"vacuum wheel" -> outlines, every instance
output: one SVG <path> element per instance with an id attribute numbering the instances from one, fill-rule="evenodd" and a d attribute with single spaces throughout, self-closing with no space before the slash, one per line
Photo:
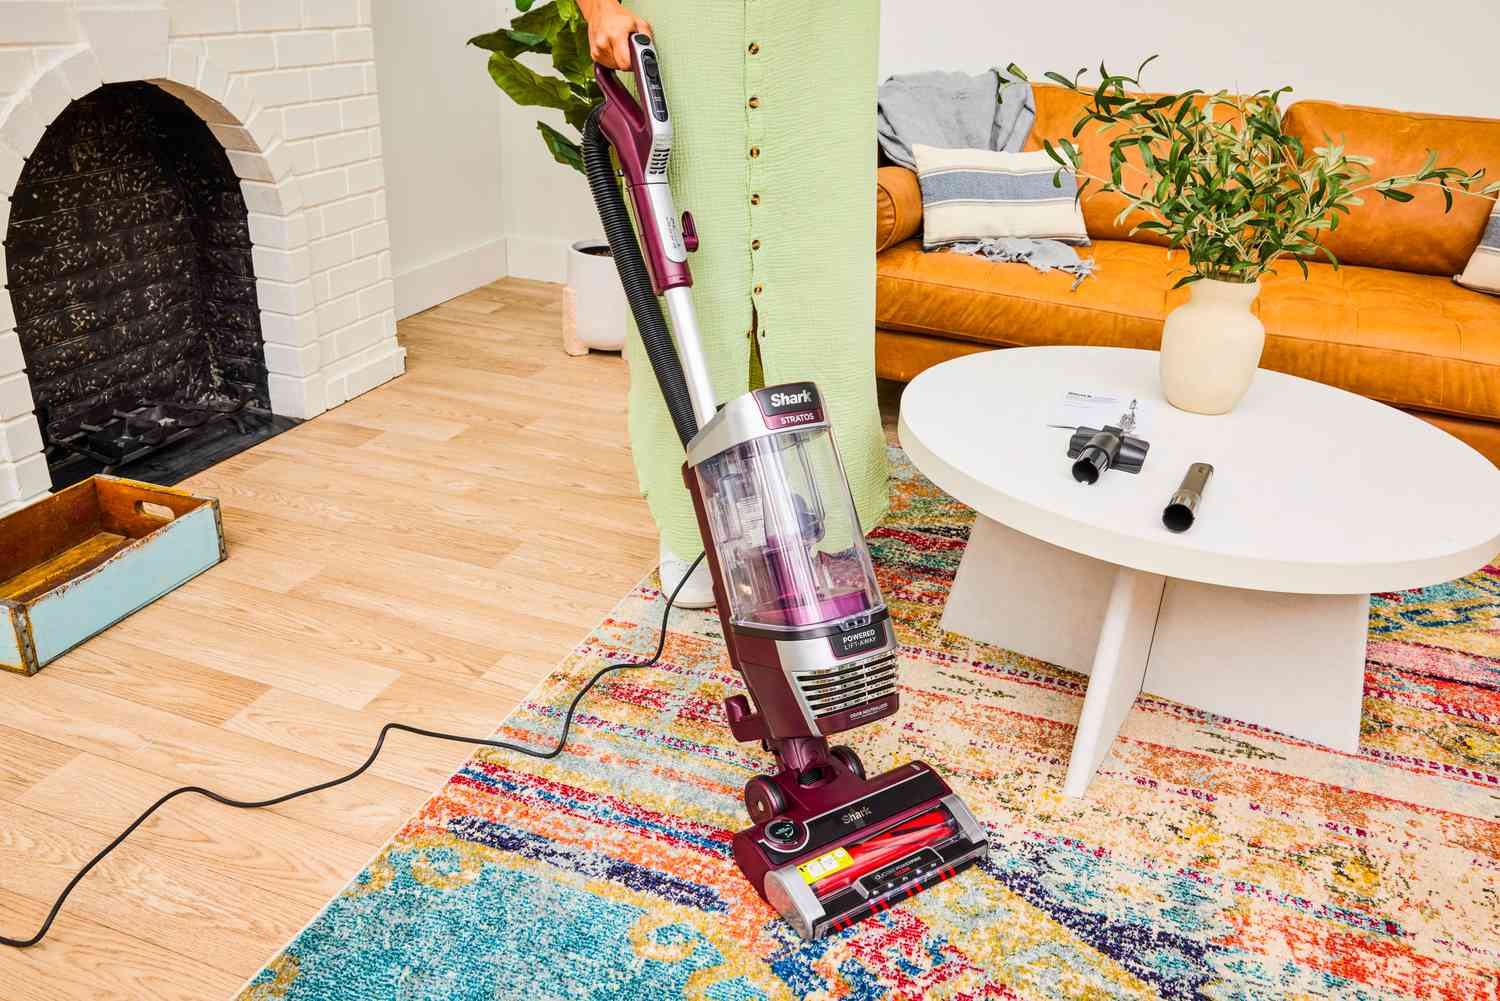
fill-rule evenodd
<path id="1" fill-rule="evenodd" d="M 853 749 L 846 745 L 836 745 L 830 748 L 831 755 L 845 765 L 860 779 L 865 779 L 866 775 L 862 761 Z"/>
<path id="2" fill-rule="evenodd" d="M 758 775 L 747 782 L 744 792 L 745 802 L 752 820 L 757 823 L 763 823 L 781 813 L 787 805 L 784 793 L 772 778 L 766 775 Z"/>

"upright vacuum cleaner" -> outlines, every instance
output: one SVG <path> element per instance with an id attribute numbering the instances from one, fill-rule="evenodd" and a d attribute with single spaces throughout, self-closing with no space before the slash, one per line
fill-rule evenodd
<path id="1" fill-rule="evenodd" d="M 588 178 L 640 335 L 686 453 L 683 475 L 695 507 L 729 657 L 750 690 L 724 702 L 730 729 L 739 741 L 758 741 L 775 756 L 776 773 L 750 778 L 743 794 L 753 825 L 734 836 L 735 859 L 749 880 L 804 938 L 813 939 L 849 926 L 958 873 L 988 853 L 986 833 L 963 802 L 928 765 L 915 761 L 869 779 L 852 748 L 829 745 L 828 736 L 888 717 L 898 710 L 898 648 L 818 390 L 810 381 L 759 388 L 717 407 L 691 297 L 687 255 L 699 245 L 691 214 L 677 215 L 666 177 L 673 135 L 657 53 L 649 36 L 632 36 L 632 68 L 639 102 L 609 68 L 594 67 L 606 100 L 585 123 L 583 152 Z M 639 243 L 609 154 L 612 146 L 629 192 L 640 234 Z M 656 296 L 664 296 L 676 336 L 675 347 Z"/>

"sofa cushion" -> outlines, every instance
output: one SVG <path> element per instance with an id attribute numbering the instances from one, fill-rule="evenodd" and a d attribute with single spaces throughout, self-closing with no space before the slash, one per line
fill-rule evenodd
<path id="1" fill-rule="evenodd" d="M 887 166 L 878 168 L 876 202 L 876 253 L 920 233 L 922 224 L 922 201 L 918 177 L 913 171 L 901 166 Z"/>
<path id="2" fill-rule="evenodd" d="M 1487 420 L 1500 420 L 1500 300 L 1456 286 L 1450 278 L 1351 266 L 1336 270 L 1325 264 L 1309 264 L 1311 277 L 1304 281 L 1295 264 L 1285 262 L 1265 282 L 1256 307 L 1269 333 L 1262 365 L 1344 388 L 1394 405 Z M 1185 255 L 1134 242 L 1101 241 L 1081 253 L 1098 261 L 1096 273 L 1071 291 L 1074 276 L 954 254 L 922 252 L 919 241 L 907 240 L 877 257 L 877 326 L 997 346 L 1065 344 L 1157 348 L 1165 313 L 1186 299 L 1189 290 L 1170 288 L 1180 275 Z"/>
<path id="3" fill-rule="evenodd" d="M 1370 171 L 1378 177 L 1420 170 L 1430 149 L 1438 152 L 1440 164 L 1471 170 L 1486 168 L 1489 181 L 1500 175 L 1500 119 L 1419 114 L 1317 101 L 1301 101 L 1288 108 L 1284 120 L 1285 131 L 1298 137 L 1308 149 L 1326 144 L 1328 136 L 1352 153 L 1374 157 Z M 1445 214 L 1442 192 L 1432 187 L 1409 188 L 1416 198 L 1409 203 L 1396 203 L 1371 192 L 1322 242 L 1344 263 L 1453 277 L 1463 271 L 1484 230 L 1493 203 L 1475 196 L 1456 195 L 1452 211 Z"/>

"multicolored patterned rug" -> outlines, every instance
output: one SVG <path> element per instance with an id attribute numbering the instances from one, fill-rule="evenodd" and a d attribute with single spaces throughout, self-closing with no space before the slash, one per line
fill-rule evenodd
<path id="1" fill-rule="evenodd" d="M 856 731 L 851 741 L 873 769 L 921 756 L 946 774 L 989 828 L 994 849 L 988 863 L 840 935 L 801 943 L 739 876 L 730 855 L 730 834 L 744 823 L 741 785 L 767 763 L 758 747 L 735 745 L 722 722 L 721 699 L 736 690 L 711 613 L 677 612 L 661 666 L 611 675 L 582 707 L 568 752 L 551 763 L 480 751 L 324 912 L 243 990 L 241 1001 L 584 999 L 1162 998 L 1410 998 L 1463 1001 L 1500 997 L 1500 567 L 1439 587 L 1375 597 L 1360 755 L 1343 754 L 1146 696 L 1137 704 L 1085 801 L 1058 795 L 1086 679 L 940 630 L 939 618 L 973 515 L 929 484 L 896 452 L 891 516 L 870 536 L 906 653 L 902 712 L 889 723 Z M 566 699 L 600 664 L 652 649 L 663 599 L 650 579 L 629 595 L 500 728 L 506 738 L 550 742 Z"/>

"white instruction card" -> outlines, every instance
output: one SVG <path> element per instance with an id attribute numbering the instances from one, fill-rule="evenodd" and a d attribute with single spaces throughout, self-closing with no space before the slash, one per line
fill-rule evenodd
<path id="1" fill-rule="evenodd" d="M 1081 426 L 1100 428 L 1109 425 L 1118 427 L 1128 434 L 1142 436 L 1150 421 L 1152 401 L 1139 399 L 1128 393 L 1092 393 L 1077 391 L 1068 391 L 1059 400 L 1048 426 L 1075 429 Z"/>

